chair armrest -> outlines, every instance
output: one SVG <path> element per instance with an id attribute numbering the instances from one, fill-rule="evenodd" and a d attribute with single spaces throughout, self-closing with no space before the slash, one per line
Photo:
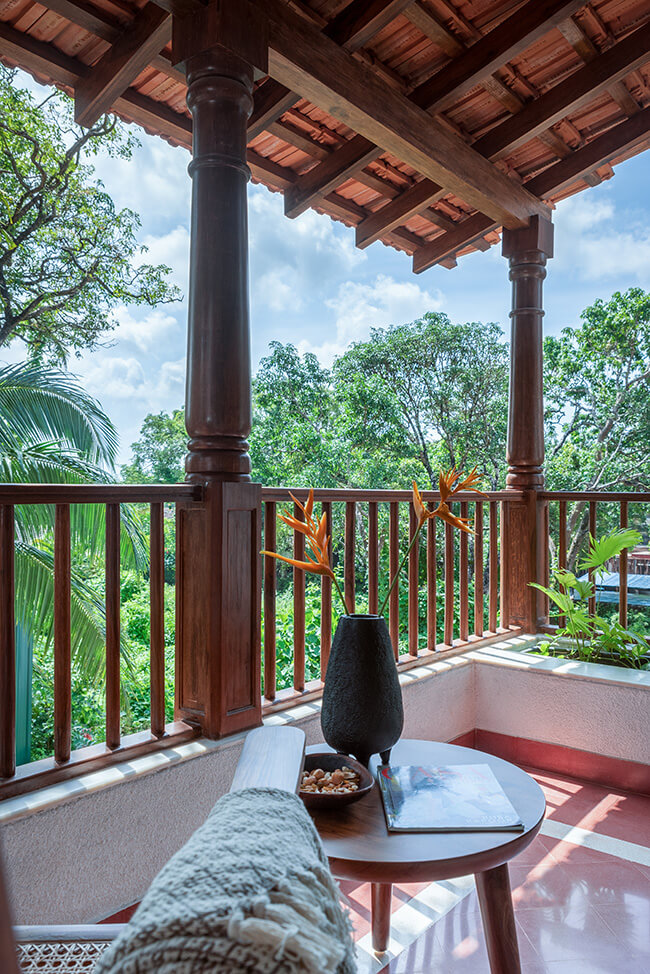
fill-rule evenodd
<path id="1" fill-rule="evenodd" d="M 252 787 L 273 787 L 292 792 L 297 792 L 304 763 L 305 747 L 305 733 L 297 728 L 282 726 L 268 726 L 254 729 L 247 735 L 230 789 L 230 793 Z"/>

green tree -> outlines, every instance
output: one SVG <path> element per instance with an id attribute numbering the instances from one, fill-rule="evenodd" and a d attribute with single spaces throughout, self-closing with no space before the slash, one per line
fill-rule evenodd
<path id="1" fill-rule="evenodd" d="M 0 367 L 0 475 L 3 482 L 74 484 L 113 481 L 112 469 L 117 447 L 117 433 L 97 402 L 88 395 L 71 376 L 59 370 L 32 363 Z M 15 595 L 17 665 L 22 701 L 23 727 L 28 724 L 31 688 L 30 670 L 33 651 L 38 640 L 47 648 L 52 643 L 54 614 L 54 558 L 53 537 L 54 509 L 48 505 L 16 505 L 15 510 Z M 71 573 L 71 647 L 74 664 L 90 683 L 100 684 L 105 671 L 105 635 L 103 599 L 88 581 L 95 560 L 103 553 L 105 508 L 101 505 L 70 505 L 71 543 L 75 567 Z M 144 550 L 139 525 L 133 514 L 123 513 L 123 558 L 132 565 L 144 562 Z"/>
<path id="2" fill-rule="evenodd" d="M 412 455 L 420 461 L 432 486 L 436 487 L 439 465 L 455 465 L 462 470 L 476 465 L 495 489 L 504 475 L 507 416 L 508 350 L 497 324 L 470 323 L 453 325 L 445 314 L 427 313 L 414 323 L 372 330 L 370 340 L 352 345 L 334 365 L 336 380 L 351 397 L 352 411 L 357 407 L 354 400 L 360 381 L 367 391 L 375 387 L 367 427 L 388 435 L 389 442 L 408 444 Z"/>
<path id="3" fill-rule="evenodd" d="M 17 73 L 0 66 L 0 346 L 20 337 L 29 346 L 31 356 L 63 363 L 71 352 L 94 347 L 117 324 L 110 311 L 121 304 L 157 304 L 178 299 L 178 290 L 168 283 L 169 268 L 144 263 L 145 248 L 138 244 L 139 217 L 129 209 L 117 210 L 88 160 L 102 150 L 112 158 L 130 158 L 136 141 L 114 117 L 105 116 L 85 131 L 74 124 L 71 99 L 55 92 L 39 105 L 30 93 L 16 85 Z"/>
<path id="4" fill-rule="evenodd" d="M 591 490 L 650 490 L 650 294 L 633 287 L 624 293 L 615 292 L 608 301 L 598 300 L 581 313 L 582 326 L 564 329 L 560 335 L 545 339 L 546 473 L 548 489 Z M 569 515 L 568 528 L 570 538 L 569 565 L 573 566 L 588 529 L 588 510 L 585 504 L 573 504 Z"/>
<path id="5" fill-rule="evenodd" d="M 187 448 L 188 437 L 184 422 L 184 410 L 180 408 L 168 413 L 148 414 L 143 421 L 139 439 L 131 445 L 132 453 L 132 461 L 121 468 L 123 480 L 133 483 L 176 483 L 184 480 L 184 458 Z"/>

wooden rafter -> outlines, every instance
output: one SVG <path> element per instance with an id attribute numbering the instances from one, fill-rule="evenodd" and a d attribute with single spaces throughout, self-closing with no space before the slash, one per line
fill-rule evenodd
<path id="1" fill-rule="evenodd" d="M 410 100 L 428 111 L 441 110 L 479 81 L 484 81 L 491 94 L 512 111 L 517 111 L 523 107 L 523 102 L 492 72 L 509 58 L 515 56 L 582 5 L 584 0 L 532 0 L 527 4 L 467 49 L 419 3 L 411 4 L 404 12 L 411 21 L 430 36 L 452 56 L 459 55 L 432 78 L 418 86 L 409 96 Z M 299 183 L 292 193 L 296 205 L 290 204 L 286 214 L 293 217 L 318 200 L 318 170 L 312 170 L 305 192 L 309 194 L 309 202 L 303 207 Z M 340 181 L 353 176 L 357 179 L 359 170 L 368 160 L 365 143 L 357 142 L 359 157 L 348 151 L 348 166 L 339 170 Z M 546 140 L 553 152 L 561 157 L 570 151 L 555 133 L 548 133 Z M 331 186 L 329 169 L 322 169 L 323 191 Z"/>
<path id="2" fill-rule="evenodd" d="M 412 216 L 420 212 L 438 199 L 446 192 L 437 184 L 425 178 L 398 196 L 379 210 L 371 214 L 361 223 L 356 227 L 356 246 L 363 249 L 383 236 L 387 232 L 404 223 Z"/>
<path id="3" fill-rule="evenodd" d="M 650 24 L 646 24 L 581 68 L 568 79 L 552 88 L 511 118 L 504 121 L 474 143 L 473 147 L 487 158 L 499 157 L 520 145 L 525 143 L 579 107 L 650 59 Z"/>
<path id="4" fill-rule="evenodd" d="M 413 0 L 353 0 L 326 26 L 325 34 L 341 46 L 350 51 L 364 47 L 381 29 L 394 20 Z"/>
<path id="5" fill-rule="evenodd" d="M 134 21 L 113 44 L 75 89 L 75 119 L 78 124 L 89 126 L 112 107 L 114 100 L 125 91 L 151 60 L 171 40 L 172 18 L 153 3 L 148 3 L 140 12 Z"/>
<path id="6" fill-rule="evenodd" d="M 519 54 L 567 17 L 584 5 L 584 0 L 529 0 L 524 7 L 519 9 L 498 26 L 483 36 L 431 78 L 418 86 L 409 96 L 415 103 L 432 111 L 442 111 L 512 58 Z"/>
<path id="7" fill-rule="evenodd" d="M 558 24 L 558 29 L 584 62 L 588 63 L 598 57 L 599 51 L 581 26 L 572 16 Z M 607 87 L 610 95 L 627 115 L 634 114 L 640 109 L 635 100 L 627 89 L 623 81 L 618 81 Z"/>
<path id="8" fill-rule="evenodd" d="M 274 80 L 269 78 L 256 89 L 254 96 L 254 106 L 252 114 L 249 120 L 248 135 L 251 140 L 264 131 L 268 129 L 268 126 L 279 118 L 299 100 L 299 96 Z"/>
<path id="9" fill-rule="evenodd" d="M 577 180 L 593 169 L 602 165 L 623 152 L 650 138 L 650 107 L 638 112 L 630 118 L 610 129 L 564 159 L 553 165 L 527 183 L 528 188 L 540 197 L 547 197 Z"/>
<path id="10" fill-rule="evenodd" d="M 490 230 L 499 225 L 482 213 L 477 213 L 458 224 L 455 229 L 444 234 L 422 247 L 413 256 L 413 271 L 418 274 L 446 258 L 454 255 L 457 251 L 481 237 Z"/>
<path id="11" fill-rule="evenodd" d="M 525 224 L 530 216 L 543 210 L 540 203 L 521 187 L 483 160 L 469 147 L 444 126 L 375 77 L 368 69 L 315 28 L 296 17 L 282 3 L 256 0 L 257 5 L 269 14 L 269 74 L 287 87 L 300 93 L 333 116 L 341 118 L 370 143 L 378 144 L 429 178 L 455 193 L 471 205 L 490 214 L 493 220 L 511 227 Z M 290 195 L 290 205 L 295 202 L 295 189 Z M 362 154 L 366 151 L 363 143 L 358 143 Z"/>

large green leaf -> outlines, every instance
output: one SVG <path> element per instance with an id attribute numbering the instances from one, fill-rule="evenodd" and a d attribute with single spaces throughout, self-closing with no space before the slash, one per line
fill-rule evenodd
<path id="1" fill-rule="evenodd" d="M 602 569 L 607 561 L 617 556 L 626 548 L 632 548 L 642 542 L 642 536 L 636 530 L 628 529 L 617 529 L 597 540 L 590 535 L 589 553 L 580 563 L 580 568 L 597 570 Z"/>

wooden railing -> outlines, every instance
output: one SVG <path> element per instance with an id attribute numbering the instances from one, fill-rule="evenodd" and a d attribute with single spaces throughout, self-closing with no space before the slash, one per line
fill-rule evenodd
<path id="1" fill-rule="evenodd" d="M 650 500 L 650 493 L 636 492 L 554 492 L 540 492 L 539 503 L 546 506 L 547 533 L 549 542 L 546 546 L 546 583 L 551 565 L 576 571 L 581 557 L 586 554 L 589 536 L 597 538 L 617 527 L 626 528 L 648 529 L 648 515 Z M 618 589 L 619 619 L 622 626 L 628 627 L 628 573 L 630 553 L 626 550 L 620 554 L 618 565 L 619 581 Z M 589 600 L 590 613 L 596 611 L 596 596 Z M 553 621 L 563 626 L 565 620 L 561 615 Z M 588 571 L 588 576 L 593 580 L 593 571 Z"/>
<path id="2" fill-rule="evenodd" d="M 453 511 L 472 520 L 476 532 L 472 538 L 435 519 L 428 521 L 388 602 L 388 624 L 398 666 L 404 668 L 499 637 L 504 632 L 500 601 L 500 514 L 502 505 L 522 498 L 518 491 L 491 492 L 485 500 L 472 493 L 458 495 Z M 263 692 L 266 711 L 288 705 L 306 694 L 314 695 L 322 690 L 332 638 L 333 596 L 331 579 L 306 575 L 267 556 L 264 567 L 263 614 Z M 389 578 L 394 575 L 416 526 L 410 491 L 316 489 L 314 495 L 317 510 L 326 514 L 339 544 L 330 545 L 330 553 L 350 610 L 376 613 Z M 281 526 L 282 538 L 279 543 L 278 511 L 294 511 L 288 488 L 262 488 L 265 549 L 304 558 L 304 535 Z M 314 586 L 320 586 L 318 601 L 318 673 L 307 673 L 306 638 L 307 586 L 314 595 Z M 288 594 L 293 618 L 291 644 L 287 647 L 287 630 L 278 626 L 278 579 L 282 579 L 285 608 Z M 434 507 L 440 499 L 438 492 L 424 492 L 424 500 Z M 284 679 L 278 679 L 280 657 L 284 663 Z M 290 682 L 286 675 L 286 655 L 290 655 Z M 305 489 L 290 491 L 304 501 Z M 408 599 L 399 596 L 405 590 Z"/>
<path id="3" fill-rule="evenodd" d="M 182 722 L 165 723 L 164 651 L 164 507 L 182 501 L 201 500 L 201 488 L 183 484 L 174 486 L 87 485 L 0 485 L 0 794 L 4 797 L 119 760 L 195 736 L 197 729 Z M 15 509 L 16 505 L 50 505 L 53 509 L 54 559 L 54 756 L 16 768 L 16 684 L 14 584 Z M 105 505 L 105 629 L 106 633 L 105 742 L 77 750 L 71 750 L 72 705 L 71 696 L 71 555 L 70 506 L 81 504 Z M 150 670 L 150 729 L 124 737 L 121 732 L 120 659 L 120 576 L 121 504 L 149 504 Z"/>
<path id="4" fill-rule="evenodd" d="M 172 505 L 189 518 L 210 508 L 201 487 L 183 484 L 174 486 L 76 486 L 0 485 L 0 799 L 179 742 L 209 731 L 199 708 L 181 707 L 178 698 L 181 674 L 189 697 L 209 694 L 210 686 L 196 685 L 194 659 L 184 657 L 178 642 L 186 611 L 201 618 L 197 599 L 208 597 L 191 549 L 176 568 L 195 573 L 184 586 L 184 603 L 176 586 L 176 711 L 187 719 L 165 724 L 164 653 L 164 509 Z M 452 510 L 473 522 L 474 535 L 462 534 L 438 520 L 430 520 L 412 552 L 388 601 L 387 618 L 398 668 L 406 669 L 523 631 L 522 594 L 532 593 L 528 581 L 547 581 L 551 565 L 571 566 L 585 550 L 589 533 L 598 536 L 615 526 L 646 527 L 650 493 L 522 492 L 508 489 L 479 498 L 473 494 L 459 495 Z M 15 669 L 14 558 L 16 505 L 51 505 L 54 546 L 54 753 L 49 758 L 15 767 Z M 322 691 L 339 606 L 329 578 L 309 575 L 267 556 L 263 566 L 262 684 L 263 706 L 267 712 L 313 698 Z M 316 511 L 326 513 L 331 527 L 330 556 L 351 611 L 376 613 L 416 528 L 409 491 L 316 489 Z M 71 750 L 71 505 L 75 504 L 105 505 L 106 742 Z M 150 728 L 135 734 L 122 735 L 120 704 L 120 567 L 121 505 L 149 504 L 150 672 Z M 287 528 L 277 517 L 282 510 L 294 510 L 288 488 L 261 488 L 265 549 L 304 558 L 304 536 Z M 525 545 L 516 551 L 511 532 L 516 519 L 543 546 L 540 558 L 531 557 Z M 628 623 L 628 555 L 620 558 L 620 621 Z M 215 638 L 199 625 L 185 652 L 206 659 L 206 640 Z M 548 605 L 537 602 L 537 628 L 548 628 Z M 428 491 L 423 498 L 431 506 L 438 504 L 439 494 Z M 239 662 L 233 655 L 225 682 Z M 307 491 L 298 488 L 292 492 L 303 500 Z M 219 651 L 218 643 L 209 643 L 210 654 Z"/>

